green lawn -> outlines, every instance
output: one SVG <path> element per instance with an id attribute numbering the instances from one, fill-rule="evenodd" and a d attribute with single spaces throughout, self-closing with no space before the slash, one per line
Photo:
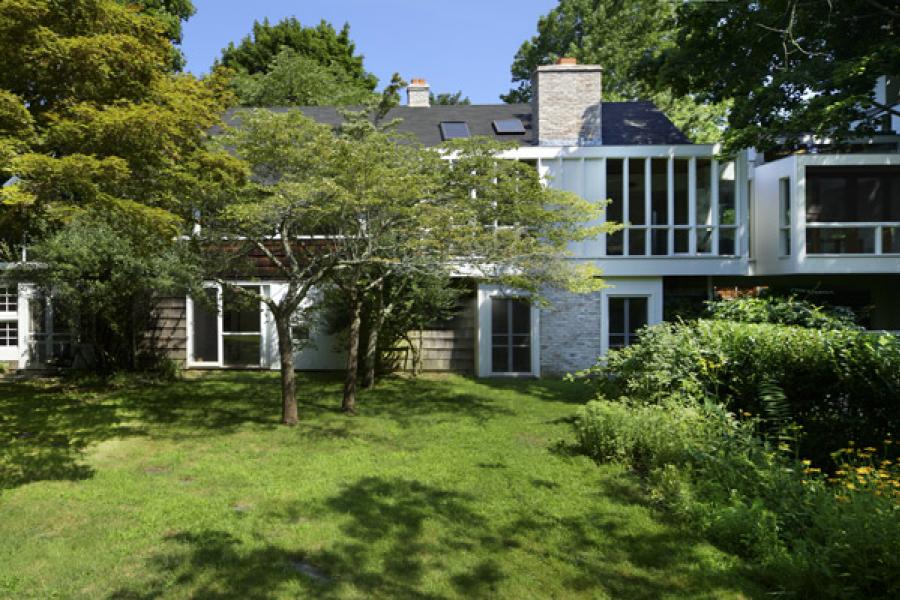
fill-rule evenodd
<path id="1" fill-rule="evenodd" d="M 279 388 L 275 374 L 222 373 L 171 384 L 88 389 L 47 382 L 0 383 L 0 596 L 19 598 L 558 598 L 742 598 L 761 596 L 738 560 L 662 520 L 648 505 L 635 478 L 571 453 L 571 415 L 587 397 L 585 386 L 552 381 L 476 381 L 458 377 L 387 380 L 360 397 L 360 416 L 346 417 L 338 413 L 340 384 L 330 377 L 300 377 L 301 423 L 296 429 L 279 426 Z"/>

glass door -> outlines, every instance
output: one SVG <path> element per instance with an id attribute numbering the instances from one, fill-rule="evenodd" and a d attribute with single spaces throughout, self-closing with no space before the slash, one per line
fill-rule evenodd
<path id="1" fill-rule="evenodd" d="M 492 361 L 491 372 L 496 373 L 532 373 L 531 348 L 531 306 L 526 300 L 514 298 L 492 298 Z"/>
<path id="2" fill-rule="evenodd" d="M 257 367 L 261 365 L 262 352 L 262 313 L 259 301 L 226 287 L 223 292 L 223 353 L 225 366 L 252 367 Z M 260 291 L 259 286 L 240 286 L 257 295 Z"/>

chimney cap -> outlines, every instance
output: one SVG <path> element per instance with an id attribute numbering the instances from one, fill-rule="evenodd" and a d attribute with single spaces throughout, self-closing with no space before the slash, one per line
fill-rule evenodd
<path id="1" fill-rule="evenodd" d="M 410 84 L 412 86 L 429 86 L 424 78 L 412 78 Z"/>
<path id="2" fill-rule="evenodd" d="M 576 57 L 559 57 L 556 62 L 557 65 L 574 65 L 578 64 Z"/>

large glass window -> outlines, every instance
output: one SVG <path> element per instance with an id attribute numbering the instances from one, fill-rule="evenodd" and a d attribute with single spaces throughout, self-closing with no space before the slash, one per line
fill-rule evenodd
<path id="1" fill-rule="evenodd" d="M 219 330 L 218 307 L 218 288 L 204 288 L 205 297 L 202 302 L 195 300 L 193 304 L 193 329 L 192 334 L 193 348 L 193 361 L 198 362 L 219 363 Z"/>
<path id="2" fill-rule="evenodd" d="M 718 167 L 718 218 L 719 230 L 718 251 L 719 255 L 737 255 L 736 239 L 737 227 L 736 175 L 735 162 L 719 162 Z"/>
<path id="3" fill-rule="evenodd" d="M 531 307 L 527 300 L 512 298 L 493 298 L 491 304 L 492 324 L 491 328 L 492 338 L 492 373 L 528 373 L 532 372 L 531 355 Z"/>
<path id="4" fill-rule="evenodd" d="M 261 358 L 262 322 L 259 300 L 255 298 L 226 287 L 223 294 L 223 342 L 224 362 L 225 366 L 259 366 Z M 242 286 L 242 288 L 255 294 L 259 293 L 259 286 Z"/>
<path id="5" fill-rule="evenodd" d="M 607 159 L 606 164 L 606 190 L 610 203 L 606 210 L 607 220 L 613 222 L 621 224 L 623 220 L 623 163 L 623 159 Z M 623 234 L 621 230 L 607 236 L 606 247 L 606 255 L 623 255 Z"/>
<path id="6" fill-rule="evenodd" d="M 781 178 L 779 181 L 779 218 L 780 234 L 779 245 L 780 255 L 785 256 L 790 256 L 791 252 L 791 183 L 789 178 Z"/>
<path id="7" fill-rule="evenodd" d="M 608 346 L 611 349 L 624 347 L 636 342 L 638 338 L 637 331 L 648 323 L 648 297 L 623 297 L 613 296 L 608 298 L 609 323 Z"/>
<path id="8" fill-rule="evenodd" d="M 13 288 L 0 286 L 0 312 L 16 312 L 18 307 L 17 289 Z"/>
<path id="9" fill-rule="evenodd" d="M 900 224 L 900 166 L 858 166 L 854 167 L 807 167 L 806 172 L 806 247 L 809 254 L 864 254 L 897 253 L 894 231 Z"/>

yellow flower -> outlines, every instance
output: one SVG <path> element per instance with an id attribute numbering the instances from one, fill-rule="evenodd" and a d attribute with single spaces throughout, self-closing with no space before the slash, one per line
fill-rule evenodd
<path id="1" fill-rule="evenodd" d="M 846 488 L 851 490 L 855 490 L 856 488 L 855 484 L 851 482 L 847 482 L 845 485 Z"/>
<path id="2" fill-rule="evenodd" d="M 790 450 L 790 446 L 786 443 L 783 442 L 778 444 L 778 449 L 784 451 L 788 451 Z"/>
<path id="3" fill-rule="evenodd" d="M 856 473 L 862 475 L 867 475 L 871 473 L 873 468 L 866 466 L 862 467 L 860 467 L 856 468 Z"/>
<path id="4" fill-rule="evenodd" d="M 810 466 L 811 464 L 811 460 L 805 459 L 801 461 L 804 466 Z"/>
<path id="5" fill-rule="evenodd" d="M 877 449 L 873 447 L 869 446 L 870 447 L 866 447 L 863 449 L 867 452 L 873 453 L 877 452 Z"/>
<path id="6" fill-rule="evenodd" d="M 838 475 L 846 475 L 847 473 L 847 471 L 842 469 L 840 469 L 835 472 Z"/>

